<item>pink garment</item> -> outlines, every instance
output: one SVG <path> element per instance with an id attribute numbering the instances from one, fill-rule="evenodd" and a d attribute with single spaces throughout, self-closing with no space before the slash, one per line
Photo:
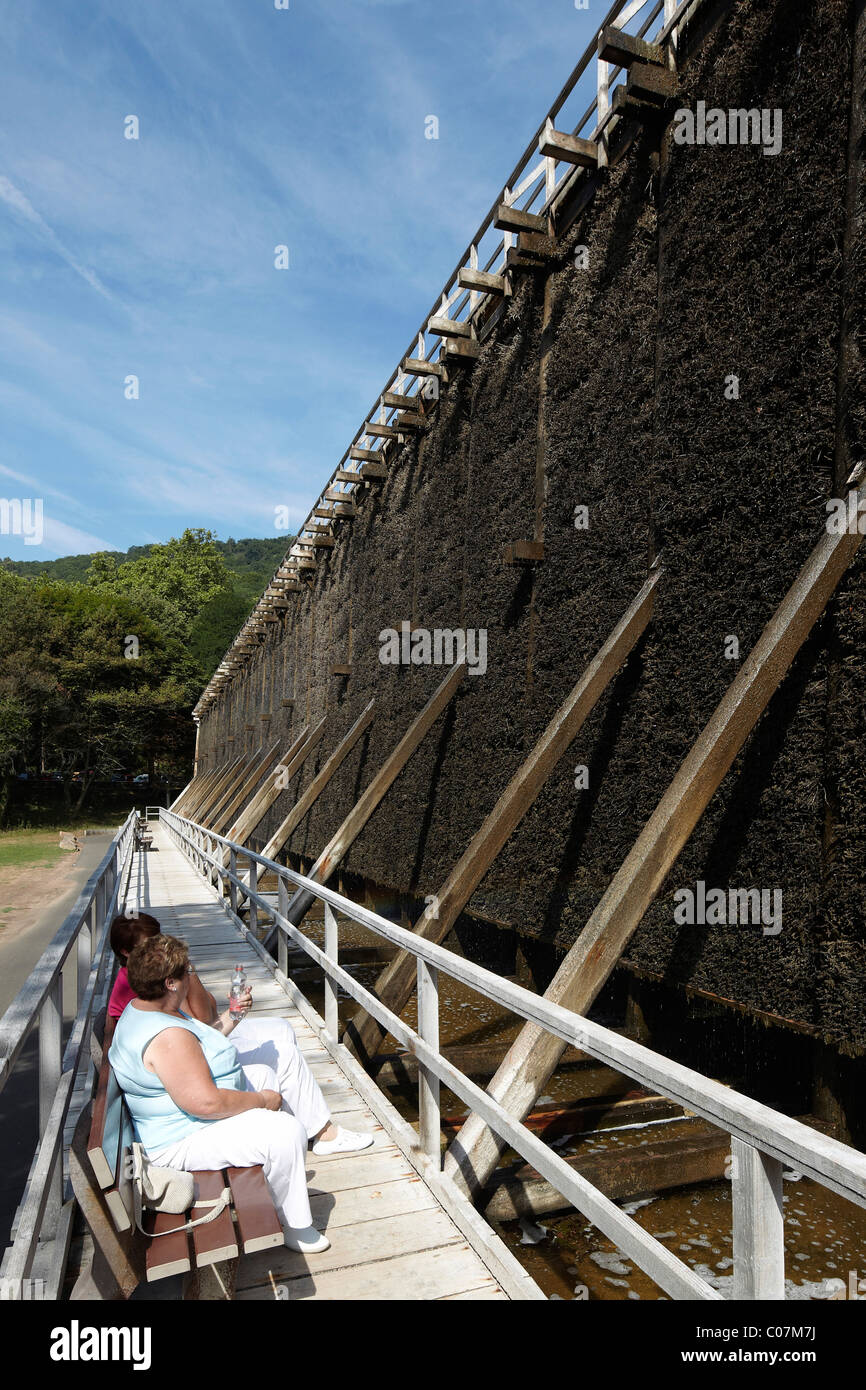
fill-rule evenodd
<path id="1" fill-rule="evenodd" d="M 119 1018 L 128 1003 L 137 996 L 128 982 L 127 967 L 120 967 L 113 987 L 108 1006 L 108 1016 L 115 1018 Z"/>

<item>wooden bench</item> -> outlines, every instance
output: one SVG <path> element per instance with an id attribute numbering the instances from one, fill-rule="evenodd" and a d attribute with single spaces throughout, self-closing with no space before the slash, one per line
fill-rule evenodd
<path id="1" fill-rule="evenodd" d="M 94 1257 L 91 1268 L 77 1281 L 72 1298 L 128 1299 L 142 1282 L 154 1282 L 177 1274 L 185 1276 L 184 1298 L 231 1298 L 239 1255 L 284 1246 L 284 1234 L 260 1166 L 194 1172 L 196 1199 L 217 1198 L 228 1185 L 233 1203 L 214 1220 L 189 1232 L 176 1229 L 208 1212 L 194 1205 L 188 1213 L 177 1215 L 144 1210 L 143 1220 L 148 1232 L 175 1232 L 150 1239 L 136 1227 L 129 1162 L 134 1132 L 127 1105 L 107 1057 L 115 1020 L 105 1028 L 96 1094 L 80 1117 L 70 1149 L 70 1173 L 74 1192 L 94 1239 Z"/>
<path id="2" fill-rule="evenodd" d="M 145 821 L 140 820 L 136 823 L 135 830 L 135 849 L 142 851 L 150 851 L 153 841 L 153 835 Z"/>

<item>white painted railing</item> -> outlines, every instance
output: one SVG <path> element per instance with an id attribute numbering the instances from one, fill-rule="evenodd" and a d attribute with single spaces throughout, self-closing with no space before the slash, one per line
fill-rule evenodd
<path id="1" fill-rule="evenodd" d="M 679 29 L 698 0 L 615 0 L 568 80 L 548 111 L 442 290 L 348 446 L 313 508 L 299 529 L 296 540 L 256 608 L 246 622 L 197 703 L 194 714 L 197 719 L 245 657 L 244 643 L 271 619 L 274 607 L 284 605 L 285 585 L 296 582 L 300 566 L 308 566 L 316 527 L 315 510 L 338 503 L 339 496 L 350 503 L 362 478 L 363 461 L 353 454 L 360 449 L 370 462 L 380 458 L 387 439 L 398 433 L 397 420 L 407 406 L 385 402 L 389 392 L 422 405 L 442 365 L 445 336 L 432 325 L 441 317 L 463 325 L 462 335 L 473 339 L 492 296 L 483 289 L 460 287 L 460 276 L 465 270 L 502 275 L 516 233 L 495 228 L 499 206 L 505 204 L 524 213 L 552 217 L 578 179 L 587 177 L 587 170 L 553 155 L 538 155 L 542 139 L 550 126 L 599 145 L 599 163 L 606 163 L 606 145 L 615 116 L 611 103 L 621 69 L 598 58 L 599 36 L 609 25 L 675 53 Z M 585 111 L 579 109 L 592 93 Z"/>
<path id="2" fill-rule="evenodd" d="M 661 1055 L 401 928 L 320 884 L 180 816 L 163 809 L 160 822 L 200 874 L 210 882 L 236 922 L 239 895 L 247 897 L 251 914 L 246 939 L 287 985 L 287 940 L 292 939 L 325 973 L 325 1034 L 334 1044 L 338 1039 L 337 989 L 343 989 L 419 1059 L 420 1139 L 430 1159 L 440 1166 L 439 1083 L 444 1083 L 631 1259 L 673 1298 L 719 1300 L 721 1295 L 558 1156 L 546 1144 L 441 1055 L 438 1040 L 438 977 L 441 972 L 598 1060 L 681 1105 L 732 1136 L 731 1170 L 734 1238 L 734 1297 L 738 1299 L 784 1299 L 783 1167 L 788 1165 L 859 1206 L 866 1206 L 866 1155 Z M 337 911 L 416 957 L 418 974 L 418 1030 L 409 1027 L 339 965 Z M 289 886 L 312 894 L 325 905 L 325 949 L 319 948 L 287 919 Z M 277 967 L 254 936 L 259 911 L 274 919 L 279 930 Z M 260 871 L 277 875 L 277 907 L 257 890 Z M 241 880 L 239 861 L 245 861 L 246 882 Z M 229 866 L 223 864 L 224 850 L 229 849 Z"/>
<path id="3" fill-rule="evenodd" d="M 106 968 L 111 955 L 107 947 L 108 928 L 122 898 L 132 856 L 136 818 L 133 811 L 112 841 L 104 857 L 80 893 L 70 913 L 0 1021 L 0 1091 L 5 1087 L 34 1028 L 38 1028 L 38 1064 L 39 1140 L 18 1211 L 13 1242 L 6 1251 L 1 1268 L 4 1289 L 22 1289 L 31 1276 L 38 1246 L 56 1240 L 65 1196 L 63 1133 L 79 1075 L 92 1079 L 91 1036 L 94 1013 L 107 983 Z M 65 1049 L 62 1042 L 64 969 L 75 971 L 76 1014 Z"/>

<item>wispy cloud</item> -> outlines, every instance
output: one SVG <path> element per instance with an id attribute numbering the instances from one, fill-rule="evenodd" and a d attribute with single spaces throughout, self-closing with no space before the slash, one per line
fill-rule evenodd
<path id="1" fill-rule="evenodd" d="M 0 199 L 21 217 L 37 229 L 40 235 L 55 251 L 87 284 L 111 303 L 116 304 L 118 299 L 102 283 L 94 272 L 80 262 L 64 244 L 51 227 L 33 206 L 25 195 L 5 175 L 0 175 Z"/>

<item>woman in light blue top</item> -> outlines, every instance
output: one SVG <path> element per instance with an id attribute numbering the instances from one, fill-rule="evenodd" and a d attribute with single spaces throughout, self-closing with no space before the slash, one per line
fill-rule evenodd
<path id="1" fill-rule="evenodd" d="M 305 1163 L 308 1138 L 331 1126 L 320 1091 L 297 1047 L 294 1066 L 281 1068 L 279 1075 L 267 1064 L 240 1065 L 235 1047 L 218 1028 L 191 1018 L 185 1010 L 189 984 L 188 950 L 184 943 L 170 936 L 159 935 L 142 940 L 130 953 L 127 966 L 130 985 L 137 997 L 128 1002 L 117 1025 L 108 1055 L 144 1147 L 154 1162 L 191 1171 L 261 1164 L 276 1207 L 283 1217 L 286 1244 L 305 1253 L 328 1249 L 328 1239 L 313 1228 L 306 1185 Z"/>

